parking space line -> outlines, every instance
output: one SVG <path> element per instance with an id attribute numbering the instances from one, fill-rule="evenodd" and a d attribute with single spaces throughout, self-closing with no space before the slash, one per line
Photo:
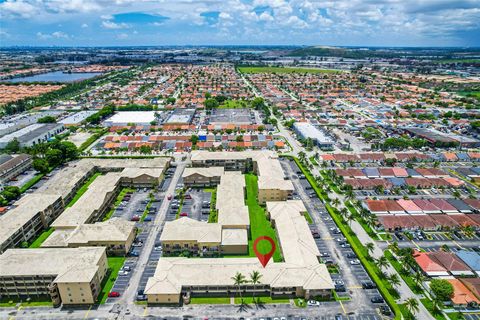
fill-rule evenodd
<path id="1" fill-rule="evenodd" d="M 341 300 L 339 300 L 339 302 L 343 311 L 346 316 L 347 312 Z"/>
<path id="2" fill-rule="evenodd" d="M 364 287 L 360 286 L 350 286 L 352 287 L 348 287 L 348 289 L 361 289 Z"/>
<path id="3" fill-rule="evenodd" d="M 82 319 L 87 319 L 90 311 L 92 307 L 92 306 L 91 304 L 85 314 L 84 318 Z"/>

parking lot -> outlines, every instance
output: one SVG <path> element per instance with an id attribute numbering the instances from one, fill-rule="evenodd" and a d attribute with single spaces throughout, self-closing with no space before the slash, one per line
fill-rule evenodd
<path id="1" fill-rule="evenodd" d="M 332 280 L 334 281 L 337 295 L 342 298 L 351 298 L 351 300 L 342 303 L 345 313 L 352 311 L 363 314 L 372 314 L 373 316 L 377 314 L 377 309 L 381 306 L 388 308 L 385 303 L 373 303 L 370 299 L 381 297 L 379 292 L 358 259 L 348 243 L 341 233 L 321 202 L 316 196 L 307 180 L 300 174 L 300 170 L 293 161 L 287 160 L 282 160 L 282 166 L 292 181 L 296 189 L 294 198 L 300 198 L 304 203 L 314 222 L 310 226 L 324 263 L 338 268 L 338 273 L 331 273 Z"/>
<path id="2" fill-rule="evenodd" d="M 244 109 L 239 108 L 235 109 L 213 109 L 209 117 L 209 123 L 213 124 L 216 123 L 246 123 L 248 124 L 256 122 L 255 114 L 249 109 Z"/>
<path id="3" fill-rule="evenodd" d="M 128 286 L 131 276 L 131 271 L 136 267 L 138 256 L 143 252 L 143 245 L 152 229 L 152 225 L 148 218 L 144 221 L 137 221 L 136 225 L 138 232 L 131 249 L 129 255 L 119 273 L 111 291 L 119 292 L 121 296 Z M 149 193 L 153 190 L 141 188 L 130 194 L 128 202 L 125 198 L 115 210 L 113 217 L 118 217 L 126 220 L 131 221 L 134 216 L 139 216 L 141 217 L 149 201 Z M 151 217 L 157 213 L 160 206 L 162 197 L 165 195 L 161 192 L 156 192 L 147 217 Z M 106 302 L 115 302 L 114 298 L 108 298 Z"/>

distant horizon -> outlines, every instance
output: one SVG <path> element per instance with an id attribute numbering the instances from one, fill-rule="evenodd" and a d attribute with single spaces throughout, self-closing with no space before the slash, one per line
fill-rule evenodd
<path id="1" fill-rule="evenodd" d="M 364 45 L 313 45 L 291 44 L 267 44 L 263 45 L 255 44 L 227 44 L 223 45 L 219 44 L 166 44 L 164 45 L 102 45 L 104 46 L 96 45 L 89 46 L 87 45 L 43 45 L 45 46 L 37 45 L 5 45 L 7 46 L 0 45 L 0 49 L 19 48 L 33 48 L 31 49 L 40 48 L 54 49 L 69 48 L 158 48 L 181 47 L 190 47 L 194 48 L 211 47 L 215 48 L 230 47 L 244 48 L 249 47 L 257 47 L 261 48 L 264 47 L 279 48 L 283 47 L 302 48 L 316 47 L 321 48 L 321 47 L 330 48 L 358 48 L 393 49 L 480 49 L 480 45 L 472 46 L 404 46 L 400 45 L 396 46 Z"/>

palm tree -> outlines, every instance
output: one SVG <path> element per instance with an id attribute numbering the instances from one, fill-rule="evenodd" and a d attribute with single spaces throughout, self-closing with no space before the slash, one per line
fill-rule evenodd
<path id="1" fill-rule="evenodd" d="M 417 314 L 419 310 L 418 301 L 414 298 L 408 298 L 405 302 L 405 304 L 406 308 L 410 311 L 413 316 L 415 316 L 416 312 Z"/>
<path id="2" fill-rule="evenodd" d="M 377 265 L 380 269 L 381 269 L 388 266 L 389 263 L 388 262 L 387 258 L 384 256 L 379 257 L 376 261 Z"/>
<path id="3" fill-rule="evenodd" d="M 372 251 L 373 253 L 374 248 L 374 244 L 371 242 L 365 244 L 365 248 L 366 248 L 368 253 L 371 255 Z"/>
<path id="4" fill-rule="evenodd" d="M 389 275 L 388 279 L 389 281 L 395 288 L 399 286 L 401 282 L 400 283 L 400 279 L 399 276 L 395 273 L 391 273 L 393 274 Z"/>
<path id="5" fill-rule="evenodd" d="M 334 198 L 332 202 L 334 206 L 338 206 L 340 204 L 340 200 L 338 198 Z"/>
<path id="6" fill-rule="evenodd" d="M 250 281 L 253 285 L 253 299 L 255 302 L 255 293 L 256 285 L 259 284 L 260 284 L 260 280 L 262 276 L 259 271 L 252 271 L 254 272 L 250 273 Z"/>
<path id="7" fill-rule="evenodd" d="M 349 214 L 346 218 L 347 220 L 347 224 L 348 222 L 349 226 L 351 226 L 351 222 L 355 219 L 354 218 L 353 214 Z"/>
<path id="8" fill-rule="evenodd" d="M 243 300 L 241 292 L 241 285 L 245 283 L 246 282 L 246 278 L 245 277 L 242 273 L 238 272 L 237 272 L 234 277 L 230 278 L 234 281 L 234 285 L 236 285 L 238 289 L 238 293 L 241 299 L 241 300 L 243 304 Z"/>
<path id="9" fill-rule="evenodd" d="M 399 249 L 398 242 L 395 241 L 390 244 L 389 245 L 389 249 L 395 253 L 397 253 Z"/>
<path id="10" fill-rule="evenodd" d="M 420 285 L 424 279 L 424 278 L 423 274 L 419 271 L 417 271 L 414 275 L 414 281 L 419 287 Z"/>

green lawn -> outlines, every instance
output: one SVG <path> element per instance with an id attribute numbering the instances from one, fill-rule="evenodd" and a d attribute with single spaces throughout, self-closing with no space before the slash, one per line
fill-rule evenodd
<path id="1" fill-rule="evenodd" d="M 219 109 L 228 109 L 245 108 L 249 108 L 251 107 L 251 103 L 249 101 L 235 100 L 226 100 L 224 103 L 217 107 Z"/>
<path id="2" fill-rule="evenodd" d="M 29 307 L 48 306 L 52 306 L 53 304 L 49 296 L 45 296 L 45 297 L 34 298 L 30 298 L 30 301 L 23 301 L 18 299 L 8 298 L 7 297 L 0 299 L 0 307 L 15 307 L 19 302 L 22 307 Z"/>
<path id="3" fill-rule="evenodd" d="M 347 208 L 355 218 L 355 219 L 363 228 L 371 238 L 375 240 L 379 240 L 379 238 L 377 234 L 365 220 L 360 215 L 356 209 L 351 202 L 348 201 L 344 203 Z"/>
<path id="4" fill-rule="evenodd" d="M 339 73 L 342 71 L 330 69 L 327 69 L 301 68 L 267 67 L 239 67 L 238 70 L 242 73 L 250 74 L 253 73 Z"/>
<path id="5" fill-rule="evenodd" d="M 147 215 L 152 204 L 153 198 L 154 200 L 153 195 L 150 195 L 149 198 L 149 202 L 148 202 L 144 211 L 140 220 L 141 221 L 143 222 L 147 216 Z"/>
<path id="6" fill-rule="evenodd" d="M 126 187 L 121 190 L 114 203 L 114 204 L 111 209 L 107 212 L 103 218 L 103 221 L 105 221 L 111 218 L 111 217 L 120 203 L 122 202 L 124 197 L 127 193 L 131 192 L 131 193 L 135 191 L 135 189 L 134 189 Z"/>
<path id="7" fill-rule="evenodd" d="M 39 181 L 40 181 L 44 174 L 40 173 L 38 174 L 37 174 L 31 179 L 24 184 L 20 189 L 21 193 L 23 193 L 29 189 Z"/>
<path id="8" fill-rule="evenodd" d="M 39 248 L 44 241 L 54 232 L 54 228 L 50 227 L 39 235 L 30 245 L 29 248 Z"/>
<path id="9" fill-rule="evenodd" d="M 407 275 L 403 274 L 401 262 L 398 261 L 389 250 L 385 250 L 384 254 L 391 264 L 414 293 L 418 294 L 422 294 L 423 292 L 422 288 L 416 284 L 414 280 L 411 275 Z"/>
<path id="10" fill-rule="evenodd" d="M 89 186 L 97 177 L 101 175 L 101 173 L 99 172 L 97 172 L 89 178 L 81 188 L 77 191 L 75 195 L 72 199 L 67 206 L 68 207 L 69 207 L 73 206 L 78 199 L 80 199 L 83 194 L 87 191 Z"/>
<path id="11" fill-rule="evenodd" d="M 246 174 L 245 176 L 247 197 L 246 203 L 249 210 L 251 239 L 249 239 L 249 256 L 254 257 L 255 253 L 253 249 L 253 243 L 255 239 L 261 236 L 269 236 L 275 241 L 276 249 L 272 259 L 276 262 L 280 262 L 283 261 L 275 230 L 271 226 L 270 222 L 267 218 L 264 208 L 259 205 L 257 201 L 258 186 L 257 181 L 258 179 L 256 175 L 252 174 Z M 266 241 L 260 241 L 257 247 L 260 252 L 265 253 L 271 250 L 270 244 Z"/>
<path id="12" fill-rule="evenodd" d="M 216 188 L 207 188 L 209 189 L 205 189 L 202 191 L 211 193 L 210 206 L 210 211 L 208 219 L 209 224 L 210 223 L 217 223 L 218 221 L 218 213 L 216 209 Z"/>
<path id="13" fill-rule="evenodd" d="M 230 304 L 230 298 L 228 297 L 192 297 L 190 300 L 190 304 Z"/>
<path id="14" fill-rule="evenodd" d="M 255 301 L 259 301 L 261 305 L 262 304 L 283 304 L 290 303 L 290 299 L 286 298 L 276 298 L 274 299 L 269 296 L 261 296 L 259 297 L 255 297 Z M 245 296 L 247 297 L 242 297 L 244 302 L 245 303 L 249 304 L 253 304 L 254 302 L 253 297 L 251 296 Z M 242 302 L 241 301 L 240 297 L 235 297 L 235 304 L 239 304 Z"/>
<path id="15" fill-rule="evenodd" d="M 309 159 L 312 164 L 317 166 L 319 165 L 314 156 L 311 156 Z"/>
<path id="16" fill-rule="evenodd" d="M 420 299 L 420 300 L 425 307 L 433 317 L 437 320 L 446 320 L 445 316 L 442 313 L 436 312 L 434 314 L 433 310 L 433 306 L 432 301 L 426 298 L 422 299 Z"/>
<path id="17" fill-rule="evenodd" d="M 105 302 L 108 297 L 108 294 L 111 290 L 117 277 L 118 273 L 120 269 L 123 265 L 125 261 L 126 257 L 107 257 L 109 268 L 109 272 L 108 279 L 106 276 L 102 284 L 102 289 L 96 301 L 100 304 L 106 303 Z"/>
<path id="18" fill-rule="evenodd" d="M 480 91 L 461 91 L 457 92 L 459 95 L 471 97 L 480 98 Z"/>
<path id="19" fill-rule="evenodd" d="M 311 217 L 309 212 L 306 212 L 306 214 L 304 216 L 308 223 L 309 224 L 313 224 L 313 219 Z"/>

